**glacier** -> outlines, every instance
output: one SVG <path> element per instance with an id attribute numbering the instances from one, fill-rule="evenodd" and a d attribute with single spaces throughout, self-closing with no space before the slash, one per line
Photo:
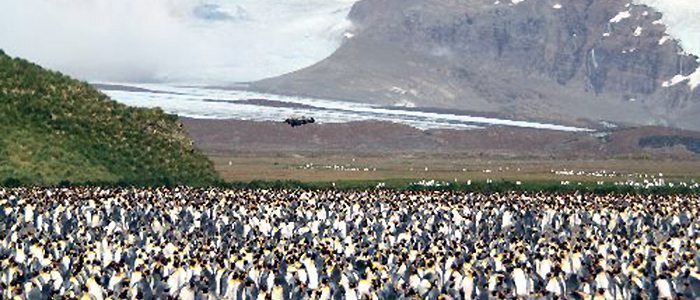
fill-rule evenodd
<path id="1" fill-rule="evenodd" d="M 474 116 L 463 114 L 423 111 L 406 107 L 384 107 L 375 105 L 306 97 L 288 96 L 261 93 L 242 90 L 207 87 L 166 85 L 162 84 L 117 84 L 105 82 L 96 83 L 96 87 L 115 100 L 128 105 L 144 107 L 159 107 L 167 113 L 176 114 L 180 116 L 201 119 L 234 119 L 256 121 L 280 121 L 292 115 L 302 115 L 314 117 L 318 123 L 343 123 L 353 121 L 382 121 L 403 124 L 423 130 L 434 129 L 446 129 L 465 130 L 496 126 L 527 128 L 568 132 L 592 132 L 593 130 L 581 127 L 488 117 Z"/>

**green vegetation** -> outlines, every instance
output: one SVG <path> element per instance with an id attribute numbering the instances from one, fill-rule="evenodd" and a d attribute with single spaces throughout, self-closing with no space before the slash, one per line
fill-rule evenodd
<path id="1" fill-rule="evenodd" d="M 319 182 L 305 183 L 294 181 L 276 181 L 272 182 L 254 181 L 247 183 L 242 182 L 224 183 L 222 187 L 235 188 L 278 189 L 310 189 L 367 190 L 418 191 L 455 191 L 485 193 L 506 193 L 510 192 L 525 193 L 536 193 L 540 192 L 555 193 L 572 193 L 576 192 L 598 194 L 630 194 L 647 195 L 651 194 L 662 195 L 700 195 L 700 189 L 690 187 L 674 186 L 644 188 L 621 185 L 616 185 L 610 181 L 600 185 L 594 182 L 583 182 L 579 184 L 563 185 L 559 182 L 545 181 L 522 182 L 521 184 L 506 181 L 496 182 L 473 182 L 469 184 L 463 182 L 451 183 L 446 186 L 427 186 L 415 185 L 405 181 L 387 181 L 383 187 L 377 187 L 378 181 L 343 181 L 334 183 L 328 182 Z"/>
<path id="2" fill-rule="evenodd" d="M 414 185 L 405 181 L 394 181 L 384 182 L 385 186 L 377 187 L 378 181 L 342 181 L 334 183 L 326 182 L 274 181 L 270 182 L 260 181 L 240 182 L 220 183 L 219 186 L 227 188 L 250 189 L 292 189 L 325 190 L 329 189 L 348 190 L 379 190 L 402 191 L 454 191 L 484 193 L 506 193 L 510 192 L 523 193 L 536 193 L 540 192 L 555 193 L 572 193 L 576 192 L 598 194 L 627 194 L 646 195 L 650 194 L 663 195 L 700 195 L 700 189 L 689 187 L 676 186 L 672 187 L 660 187 L 644 188 L 620 185 L 608 182 L 601 185 L 591 182 L 584 182 L 579 185 L 561 185 L 560 182 L 543 181 L 523 182 L 519 184 L 507 181 L 490 183 L 484 182 L 473 182 L 469 184 L 462 182 L 455 183 L 445 186 L 428 186 Z"/>
<path id="3" fill-rule="evenodd" d="M 21 184 L 44 185 L 55 185 L 62 182 L 120 182 L 162 184 L 182 183 L 198 185 L 211 183 L 219 180 L 212 163 L 191 145 L 191 140 L 179 125 L 177 116 L 165 114 L 159 109 L 148 109 L 129 107 L 115 102 L 86 83 L 77 81 L 59 73 L 45 70 L 38 66 L 18 58 L 13 59 L 0 50 L 0 184 L 13 185 Z"/>
<path id="4" fill-rule="evenodd" d="M 668 186 L 644 188 L 625 185 L 616 185 L 612 182 L 606 182 L 601 185 L 594 182 L 582 182 L 578 184 L 563 185 L 559 182 L 545 181 L 522 182 L 521 184 L 516 184 L 515 182 L 503 181 L 490 183 L 482 182 L 475 182 L 470 184 L 460 183 L 455 183 L 442 187 L 428 187 L 412 185 L 398 188 L 405 188 L 411 190 L 450 190 L 474 192 L 487 193 L 504 193 L 509 192 L 532 193 L 544 192 L 551 193 L 561 193 L 561 194 L 578 192 L 583 193 L 589 193 L 602 195 L 607 194 L 664 195 L 679 195 L 700 194 L 700 189 L 689 187 L 678 186 L 670 187 Z"/>
<path id="5" fill-rule="evenodd" d="M 519 184 L 507 181 L 495 182 L 473 182 L 469 184 L 463 182 L 451 183 L 447 186 L 427 186 L 415 185 L 405 181 L 392 181 L 384 182 L 384 186 L 379 187 L 377 181 L 353 181 L 319 182 L 281 181 L 253 181 L 249 182 L 214 182 L 207 186 L 212 187 L 235 189 L 304 190 L 353 190 L 376 191 L 380 190 L 397 192 L 404 191 L 455 191 L 467 193 L 473 192 L 486 194 L 501 193 L 538 193 L 543 192 L 548 193 L 569 194 L 579 192 L 585 194 L 607 195 L 611 194 L 616 195 L 700 195 L 700 189 L 691 187 L 675 186 L 644 188 L 608 183 L 601 185 L 589 182 L 583 182 L 579 185 L 562 185 L 558 182 L 544 181 L 523 182 Z M 140 183 L 136 184 L 125 182 L 92 182 L 76 183 L 62 182 L 55 186 L 64 187 L 144 187 L 177 186 L 173 183 L 167 184 Z M 21 186 L 22 182 L 7 182 L 4 187 L 14 187 Z"/>

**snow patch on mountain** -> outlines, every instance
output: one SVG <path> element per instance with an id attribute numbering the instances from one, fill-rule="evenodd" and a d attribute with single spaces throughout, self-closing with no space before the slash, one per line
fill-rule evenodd
<path id="1" fill-rule="evenodd" d="M 639 36 L 642 34 L 643 28 L 641 27 L 637 27 L 634 32 L 633 35 L 638 37 Z"/>
<path id="2" fill-rule="evenodd" d="M 693 74 L 689 75 L 689 84 L 691 87 L 691 89 L 694 89 L 700 86 L 700 68 L 698 68 Z"/>
<path id="3" fill-rule="evenodd" d="M 677 85 L 677 84 L 682 82 L 687 81 L 689 86 L 692 88 L 690 89 L 695 89 L 699 84 L 700 86 L 700 68 L 698 68 L 695 72 L 687 76 L 682 76 L 684 75 L 679 74 L 675 76 L 671 79 L 662 83 L 663 88 L 664 87 L 669 87 Z"/>
<path id="4" fill-rule="evenodd" d="M 613 23 L 618 23 L 622 20 L 630 17 L 631 15 L 629 11 L 624 11 L 619 13 L 608 22 Z"/>
<path id="5" fill-rule="evenodd" d="M 669 36 L 664 36 L 659 40 L 658 44 L 661 45 L 662 45 L 672 37 Z"/>

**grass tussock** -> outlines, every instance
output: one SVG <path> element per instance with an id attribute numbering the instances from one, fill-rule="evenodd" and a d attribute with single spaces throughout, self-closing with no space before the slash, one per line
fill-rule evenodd
<path id="1" fill-rule="evenodd" d="M 0 50 L 0 182 L 40 185 L 54 185 L 64 182 L 120 182 L 209 184 L 219 179 L 210 161 L 192 146 L 191 140 L 179 125 L 177 116 L 165 114 L 161 109 L 135 108 L 117 103 L 85 82 L 74 80 L 60 73 L 46 70 L 25 60 L 10 57 Z"/>

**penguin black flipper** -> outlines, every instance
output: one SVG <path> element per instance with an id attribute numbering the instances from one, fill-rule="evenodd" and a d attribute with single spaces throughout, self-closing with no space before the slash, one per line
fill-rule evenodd
<path id="1" fill-rule="evenodd" d="M 140 294 L 143 297 L 140 299 L 151 299 L 155 298 L 154 292 L 150 285 L 146 280 L 140 280 L 138 284 L 137 289 Z"/>
<path id="2" fill-rule="evenodd" d="M 692 276 L 688 277 L 689 284 L 687 289 L 690 290 L 693 298 L 691 299 L 697 299 L 700 295 L 700 280 Z"/>
<path id="3" fill-rule="evenodd" d="M 570 291 L 574 291 L 579 289 L 581 285 L 581 281 L 580 281 L 578 276 L 574 275 L 570 275 L 572 276 L 568 276 L 568 277 L 565 281 L 566 290 Z"/>

